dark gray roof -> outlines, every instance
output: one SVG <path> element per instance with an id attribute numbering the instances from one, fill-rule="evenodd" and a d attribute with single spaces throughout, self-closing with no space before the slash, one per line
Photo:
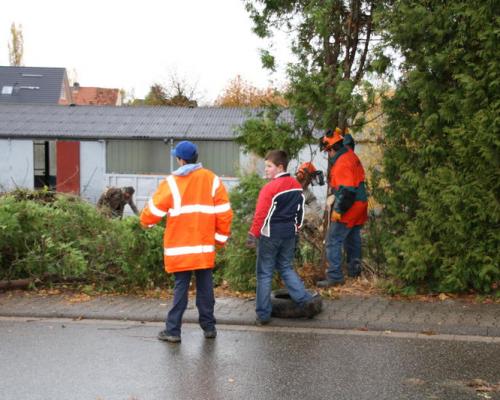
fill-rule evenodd
<path id="1" fill-rule="evenodd" d="M 0 66 L 0 103 L 18 103 L 25 104 L 29 103 L 58 104 L 61 94 L 66 73 L 65 68 L 24 67 L 18 66 Z"/>
<path id="2" fill-rule="evenodd" d="M 259 110 L 255 109 L 204 107 L 191 108 L 179 107 L 124 107 L 102 106 L 72 106 L 0 104 L 0 137 L 7 138 L 67 138 L 84 140 L 97 139 L 187 138 L 194 139 L 211 139 L 222 140 L 235 138 L 234 130 L 248 118 L 257 114 Z"/>

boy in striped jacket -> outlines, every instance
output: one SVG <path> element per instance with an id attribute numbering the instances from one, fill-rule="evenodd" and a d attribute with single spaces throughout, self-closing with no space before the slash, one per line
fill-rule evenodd
<path id="1" fill-rule="evenodd" d="M 286 172 L 288 164 L 288 154 L 281 150 L 271 150 L 265 158 L 265 172 L 266 178 L 271 180 L 260 191 L 251 228 L 248 234 L 247 247 L 257 247 L 257 263 L 256 268 L 257 280 L 256 303 L 256 324 L 261 326 L 270 322 L 272 307 L 270 298 L 271 294 L 271 287 L 274 270 L 278 271 L 285 284 L 293 301 L 301 307 L 305 307 L 313 313 L 312 295 L 306 291 L 303 283 L 293 268 L 293 261 L 296 242 L 296 234 L 302 223 L 304 211 L 304 198 L 301 184 Z"/>

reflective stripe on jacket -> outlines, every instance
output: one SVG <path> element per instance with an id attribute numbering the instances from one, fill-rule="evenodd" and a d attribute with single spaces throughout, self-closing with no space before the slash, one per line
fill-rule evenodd
<path id="1" fill-rule="evenodd" d="M 140 218 L 142 225 L 147 227 L 160 222 L 163 217 L 168 216 L 164 235 L 164 261 L 166 271 L 170 273 L 192 270 L 213 268 L 215 261 L 215 245 L 223 245 L 229 237 L 232 218 L 232 212 L 225 187 L 216 175 L 207 169 L 199 168 L 184 176 L 169 175 L 165 180 L 161 182 L 156 191 L 142 212 Z"/>
<path id="2" fill-rule="evenodd" d="M 257 238 L 262 235 L 269 237 L 285 239 L 294 237 L 298 228 L 300 228 L 303 222 L 304 200 L 302 187 L 297 180 L 291 177 L 289 173 L 282 173 L 274 178 L 263 187 L 259 194 L 250 233 Z"/>
<path id="3" fill-rule="evenodd" d="M 330 183 L 335 195 L 335 199 L 334 210 L 342 214 L 340 221 L 350 227 L 364 224 L 367 219 L 367 211 L 368 207 L 365 183 L 365 172 L 360 160 L 351 148 L 344 147 L 335 155 L 330 175 Z M 343 204 L 347 205 L 344 210 Z"/>

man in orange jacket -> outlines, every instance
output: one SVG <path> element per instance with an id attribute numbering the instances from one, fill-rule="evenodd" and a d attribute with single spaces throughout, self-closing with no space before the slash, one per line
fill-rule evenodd
<path id="1" fill-rule="evenodd" d="M 159 222 L 166 216 L 167 220 L 164 236 L 164 261 L 166 272 L 174 274 L 175 280 L 173 304 L 167 316 L 166 329 L 159 332 L 158 339 L 174 343 L 181 341 L 181 330 L 182 318 L 188 303 L 188 290 L 193 270 L 196 278 L 196 303 L 199 313 L 199 322 L 206 338 L 215 338 L 217 333 L 215 329 L 213 279 L 212 274 L 215 261 L 215 248 L 224 246 L 229 236 L 232 217 L 232 212 L 226 190 L 219 177 L 198 163 L 198 152 L 196 146 L 188 141 L 181 141 L 172 152 L 180 167 L 160 183 L 156 191 L 142 212 L 140 218 L 143 227 L 149 227 Z"/>
<path id="2" fill-rule="evenodd" d="M 331 223 L 327 234 L 326 247 L 326 254 L 328 262 L 327 278 L 317 282 L 317 286 L 323 288 L 344 284 L 344 279 L 342 268 L 342 247 L 345 247 L 348 266 L 348 276 L 357 277 L 361 272 L 361 228 L 367 219 L 367 195 L 365 185 L 365 174 L 364 169 L 359 159 L 350 146 L 345 146 L 338 127 L 331 135 L 325 135 L 322 139 L 323 148 L 328 154 L 331 165 L 329 176 L 329 185 L 335 196 L 335 201 L 331 217 Z"/>

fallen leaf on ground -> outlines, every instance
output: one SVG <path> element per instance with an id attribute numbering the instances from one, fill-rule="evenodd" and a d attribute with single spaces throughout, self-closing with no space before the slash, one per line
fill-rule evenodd
<path id="1" fill-rule="evenodd" d="M 439 296 L 438 296 L 441 301 L 443 301 L 449 299 L 449 296 L 444 293 L 440 293 Z"/>
<path id="2" fill-rule="evenodd" d="M 79 293 L 81 294 L 76 294 L 71 297 L 70 296 L 69 302 L 72 303 L 77 303 L 86 302 L 91 300 L 91 296 L 88 296 L 90 295 L 83 293 Z"/>
<path id="3" fill-rule="evenodd" d="M 496 384 L 491 384 L 488 382 L 482 379 L 476 378 L 477 379 L 473 379 L 466 383 L 466 385 L 472 388 L 479 392 L 500 392 L 500 382 Z"/>
<path id="4" fill-rule="evenodd" d="M 419 378 L 409 378 L 405 380 L 404 383 L 414 385 L 421 385 L 425 384 L 425 381 Z"/>

